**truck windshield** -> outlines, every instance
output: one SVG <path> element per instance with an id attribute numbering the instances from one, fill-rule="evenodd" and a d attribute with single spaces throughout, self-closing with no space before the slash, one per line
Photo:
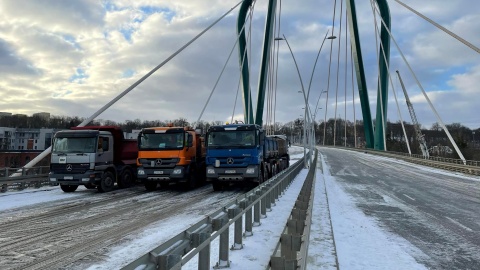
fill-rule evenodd
<path id="1" fill-rule="evenodd" d="M 143 133 L 138 137 L 140 138 L 138 142 L 139 146 L 139 149 L 144 150 L 163 150 L 182 149 L 185 144 L 185 133 Z"/>
<path id="2" fill-rule="evenodd" d="M 246 147 L 244 148 L 254 147 L 256 144 L 255 135 L 255 131 L 239 131 L 233 130 L 235 131 L 214 131 L 209 133 L 208 138 L 208 147 L 218 148 L 227 147 Z"/>
<path id="3" fill-rule="evenodd" d="M 74 137 L 70 138 L 66 137 L 54 138 L 52 152 L 55 153 L 95 153 L 96 149 L 96 137 Z"/>

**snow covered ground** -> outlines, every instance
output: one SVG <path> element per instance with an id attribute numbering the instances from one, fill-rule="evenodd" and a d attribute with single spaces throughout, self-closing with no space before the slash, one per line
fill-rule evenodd
<path id="1" fill-rule="evenodd" d="M 308 269 L 342 269 L 426 269 L 423 265 L 418 263 L 411 254 L 422 256 L 421 252 L 403 238 L 388 232 L 378 225 L 374 219 L 365 215 L 362 211 L 355 206 L 354 198 L 343 190 L 329 171 L 329 166 L 320 153 L 318 160 L 315 187 L 313 216 L 309 248 Z M 276 245 L 307 174 L 307 170 L 303 169 L 286 192 L 267 215 L 265 219 L 261 219 L 262 225 L 253 229 L 254 236 L 243 239 L 244 246 L 242 250 L 231 251 L 229 255 L 230 269 L 265 269 Z M 108 253 L 104 255 L 104 260 L 88 267 L 89 270 L 117 269 L 129 262 L 148 252 L 175 234 L 173 228 L 182 228 L 197 221 L 185 214 L 177 216 L 173 219 L 154 228 L 150 228 L 139 234 L 131 237 L 121 246 L 112 247 Z M 37 204 L 69 198 L 73 196 L 83 196 L 81 192 L 70 194 L 63 193 L 58 187 L 48 187 L 40 189 L 29 189 L 22 191 L 12 191 L 0 195 L 0 211 L 7 211 L 20 207 L 33 207 Z M 218 260 L 218 242 L 213 242 L 211 246 L 211 261 L 212 267 Z M 303 148 L 292 146 L 291 151 L 295 153 L 292 159 L 299 159 L 303 154 Z M 196 257 L 181 269 L 197 269 Z M 230 234 L 230 244 L 233 244 L 233 230 Z"/>

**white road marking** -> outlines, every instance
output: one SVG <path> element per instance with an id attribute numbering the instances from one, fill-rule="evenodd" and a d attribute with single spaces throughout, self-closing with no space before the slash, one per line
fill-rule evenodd
<path id="1" fill-rule="evenodd" d="M 403 194 L 403 195 L 411 200 L 415 201 L 415 199 L 405 194 Z"/>
<path id="2" fill-rule="evenodd" d="M 451 218 L 449 217 L 445 217 L 449 220 L 459 226 L 471 232 L 472 232 L 474 231 L 470 228 Z"/>

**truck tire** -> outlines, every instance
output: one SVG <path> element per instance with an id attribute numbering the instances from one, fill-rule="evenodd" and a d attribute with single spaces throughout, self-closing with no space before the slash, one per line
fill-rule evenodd
<path id="1" fill-rule="evenodd" d="M 158 183 L 153 181 L 146 181 L 144 184 L 145 187 L 147 191 L 155 191 L 157 188 Z"/>
<path id="2" fill-rule="evenodd" d="M 104 172 L 100 181 L 100 185 L 97 186 L 97 190 L 100 192 L 108 192 L 113 190 L 115 182 L 115 179 L 114 175 L 110 172 Z"/>
<path id="3" fill-rule="evenodd" d="M 61 184 L 60 186 L 63 191 L 67 193 L 75 192 L 78 187 L 78 185 L 63 185 Z"/>
<path id="4" fill-rule="evenodd" d="M 133 186 L 134 182 L 134 175 L 131 169 L 127 168 L 128 169 L 125 169 L 121 172 L 120 177 L 118 181 L 118 184 L 119 188 L 127 188 Z"/>

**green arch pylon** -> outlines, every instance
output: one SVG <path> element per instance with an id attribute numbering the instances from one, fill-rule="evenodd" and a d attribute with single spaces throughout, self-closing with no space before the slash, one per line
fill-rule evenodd
<path id="1" fill-rule="evenodd" d="M 244 104 L 244 113 L 245 123 L 253 124 L 254 123 L 262 126 L 263 122 L 263 113 L 265 97 L 265 92 L 269 65 L 270 51 L 274 32 L 273 27 L 274 23 L 277 0 L 269 0 L 268 11 L 266 21 L 263 45 L 263 51 L 261 61 L 258 90 L 256 114 L 255 119 L 253 118 L 249 78 L 248 61 L 248 56 L 245 51 L 246 43 L 245 32 L 243 26 L 245 22 L 248 11 L 252 3 L 252 0 L 245 0 L 241 5 L 237 22 L 237 33 L 239 36 L 239 46 L 240 64 L 242 67 L 242 80 Z"/>
<path id="2" fill-rule="evenodd" d="M 349 24 L 353 54 L 353 58 L 356 74 L 358 88 L 362 111 L 366 144 L 366 148 L 372 148 L 380 150 L 385 150 L 384 145 L 384 133 L 383 126 L 386 125 L 387 115 L 388 87 L 388 70 L 390 51 L 390 40 L 387 28 L 390 29 L 391 23 L 389 8 L 386 0 L 375 0 L 379 8 L 382 20 L 386 23 L 381 26 L 381 44 L 379 54 L 379 82 L 377 92 L 377 105 L 377 109 L 375 129 L 375 136 L 373 132 L 372 120 L 368 96 L 368 92 L 366 82 L 358 28 L 355 4 L 355 0 L 347 0 L 347 16 L 349 16 Z"/>

